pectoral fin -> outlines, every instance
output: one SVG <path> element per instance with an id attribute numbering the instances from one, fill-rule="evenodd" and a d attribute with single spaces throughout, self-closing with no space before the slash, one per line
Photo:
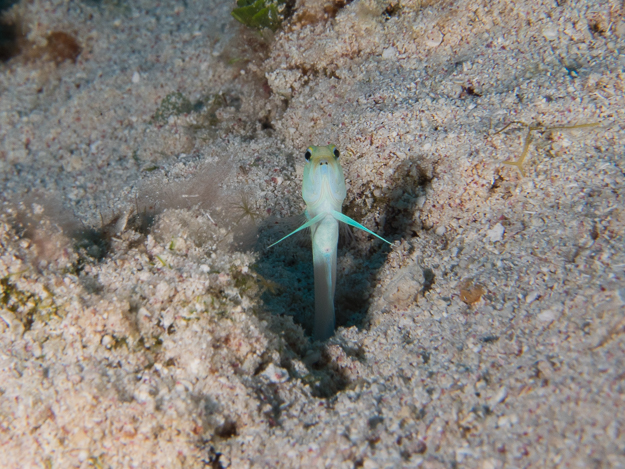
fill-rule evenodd
<path id="1" fill-rule="evenodd" d="M 322 220 L 327 213 L 321 213 L 316 216 L 295 230 L 278 241 L 270 245 L 268 248 L 270 248 L 275 245 L 294 234 L 300 231 L 310 227 L 316 223 Z"/>
<path id="2" fill-rule="evenodd" d="M 391 243 L 375 233 L 365 227 L 347 216 L 337 211 L 333 210 L 332 213 L 333 217 L 342 222 L 346 224 L 362 230 L 370 234 L 391 245 Z"/>

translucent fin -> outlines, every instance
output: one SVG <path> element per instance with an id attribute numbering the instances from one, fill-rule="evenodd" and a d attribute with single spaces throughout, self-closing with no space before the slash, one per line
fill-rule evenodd
<path id="1" fill-rule="evenodd" d="M 343 247 L 350 246 L 356 239 L 352 230 L 349 225 L 343 223 L 339 223 L 339 247 Z"/>
<path id="2" fill-rule="evenodd" d="M 331 215 L 339 221 L 354 227 L 362 230 L 370 234 L 391 245 L 391 243 L 362 225 L 353 220 L 349 217 L 337 211 L 332 210 Z"/>
<path id="3" fill-rule="evenodd" d="M 298 232 L 302 230 L 310 227 L 316 223 L 320 221 L 325 217 L 326 213 L 320 213 L 312 219 L 307 222 L 278 241 L 267 247 L 270 248 L 279 243 L 285 239 Z"/>

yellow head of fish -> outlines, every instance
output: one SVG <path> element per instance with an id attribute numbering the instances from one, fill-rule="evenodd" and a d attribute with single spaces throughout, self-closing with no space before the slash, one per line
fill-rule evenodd
<path id="1" fill-rule="evenodd" d="M 309 216 L 313 217 L 323 211 L 335 210 L 340 211 L 346 195 L 346 189 L 343 171 L 339 159 L 340 153 L 333 144 L 326 146 L 309 146 L 305 153 L 306 163 L 304 168 L 302 190 L 302 195 L 308 209 Z"/>

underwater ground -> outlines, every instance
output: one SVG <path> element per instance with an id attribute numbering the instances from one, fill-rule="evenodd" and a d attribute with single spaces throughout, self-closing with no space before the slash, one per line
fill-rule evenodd
<path id="1" fill-rule="evenodd" d="M 625 129 L 625 7 L 621 1 L 511 0 L 299 0 L 279 3 L 274 14 L 263 0 L 233 18 L 234 1 L 4 0 L 0 25 L 0 466 L 8 468 L 208 467 L 213 468 L 625 468 L 625 347 Z M 323 344 L 310 341 L 313 308 L 311 246 L 305 235 L 266 247 L 298 225 L 304 207 L 300 192 L 305 147 L 333 143 L 339 148 L 349 190 L 343 212 L 395 243 L 390 247 L 362 232 L 346 233 L 339 249 L 336 335 Z"/>

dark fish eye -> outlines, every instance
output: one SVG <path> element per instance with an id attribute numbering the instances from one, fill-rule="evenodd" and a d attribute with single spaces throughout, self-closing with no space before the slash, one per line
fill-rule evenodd
<path id="1" fill-rule="evenodd" d="M 310 159 L 312 155 L 310 150 L 307 150 L 305 153 L 305 158 L 307 161 L 310 160 Z"/>
<path id="2" fill-rule="evenodd" d="M 338 159 L 340 155 L 340 154 L 339 150 L 335 148 L 333 152 L 335 157 Z"/>

